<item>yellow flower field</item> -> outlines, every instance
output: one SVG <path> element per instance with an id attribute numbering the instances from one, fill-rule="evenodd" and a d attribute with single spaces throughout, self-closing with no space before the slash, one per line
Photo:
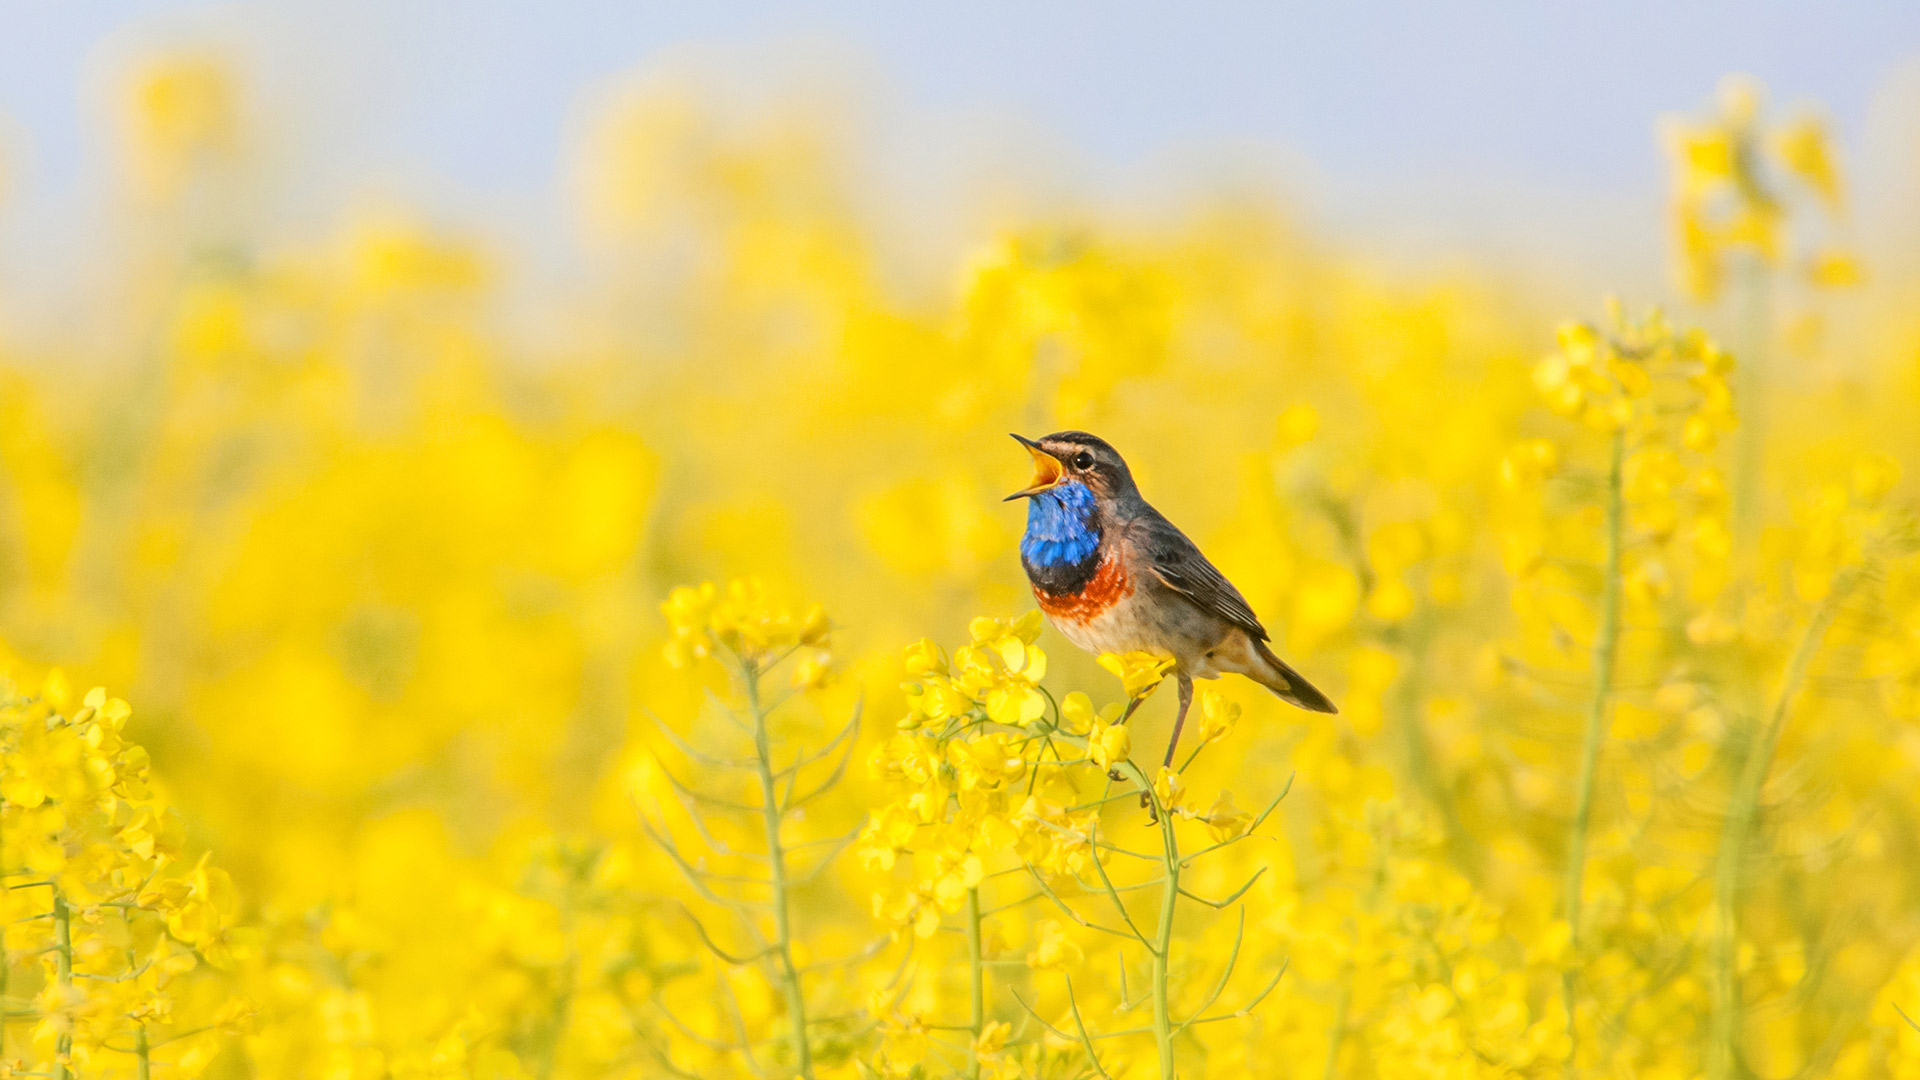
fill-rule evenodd
<path id="1" fill-rule="evenodd" d="M 1660 128 L 1671 176 L 1679 301 L 1651 282 L 1560 312 L 1499 265 L 1420 274 L 1365 263 L 1255 201 L 1194 199 L 1147 220 L 1021 219 L 953 254 L 941 289 L 900 289 L 823 126 L 775 110 L 750 122 L 667 88 L 611 100 L 576 150 L 582 276 L 556 310 L 524 316 L 519 268 L 486 238 L 402 213 L 350 215 L 323 232 L 266 229 L 244 211 L 261 180 L 244 81 L 215 57 L 155 55 L 119 79 L 114 239 L 58 332 L 0 334 L 0 826 L 0 1075 L 54 1077 L 1635 1077 L 1920 1077 L 1920 550 L 1910 480 L 1920 284 L 1876 277 L 1844 246 L 1845 158 L 1821 123 L 1740 82 Z M 1269 622 L 1281 652 L 1339 702 L 1337 717 L 1296 711 L 1243 679 L 1201 684 L 1176 770 L 1156 767 L 1173 711 L 1156 657 L 1083 655 L 1040 623 L 1017 560 L 1026 458 L 1005 434 L 1100 432 Z"/>

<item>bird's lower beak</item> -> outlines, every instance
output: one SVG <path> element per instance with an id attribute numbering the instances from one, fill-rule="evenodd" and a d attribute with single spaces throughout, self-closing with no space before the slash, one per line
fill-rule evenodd
<path id="1" fill-rule="evenodd" d="M 1011 436 L 1025 447 L 1033 458 L 1036 470 L 1035 477 L 1029 486 L 1006 497 L 1004 502 L 1020 498 L 1029 497 L 1052 487 L 1059 482 L 1063 474 L 1063 468 L 1060 461 L 1033 441 L 1015 434 Z"/>

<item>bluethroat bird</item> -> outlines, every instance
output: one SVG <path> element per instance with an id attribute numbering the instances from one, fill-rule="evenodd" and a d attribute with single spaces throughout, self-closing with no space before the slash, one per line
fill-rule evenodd
<path id="1" fill-rule="evenodd" d="M 1072 643 L 1092 653 L 1143 651 L 1174 659 L 1179 696 L 1178 711 L 1165 756 L 1170 766 L 1192 698 L 1194 680 L 1232 672 L 1249 677 L 1293 705 L 1323 714 L 1337 711 L 1331 700 L 1273 653 L 1268 634 L 1244 598 L 1182 532 L 1143 499 L 1124 460 L 1106 441 L 1082 431 L 1061 431 L 1036 441 L 1013 435 L 1030 453 L 1038 471 L 1031 484 L 1006 499 L 1028 498 L 1028 522 L 1019 550 L 1040 609 Z"/>

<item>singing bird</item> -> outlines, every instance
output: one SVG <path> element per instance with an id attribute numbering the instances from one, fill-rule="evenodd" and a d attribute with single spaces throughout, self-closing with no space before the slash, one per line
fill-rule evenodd
<path id="1" fill-rule="evenodd" d="M 1020 547 L 1022 562 L 1042 612 L 1072 643 L 1092 653 L 1143 651 L 1174 659 L 1179 696 L 1178 713 L 1165 754 L 1170 766 L 1192 698 L 1193 680 L 1234 673 L 1246 676 L 1297 707 L 1325 714 L 1338 711 L 1326 696 L 1273 653 L 1268 634 L 1244 598 L 1182 532 L 1143 499 L 1124 460 L 1105 440 L 1081 431 L 1061 431 L 1035 441 L 1013 435 L 1030 452 L 1037 471 L 1031 484 L 1006 499 L 1029 499 L 1027 525 Z"/>

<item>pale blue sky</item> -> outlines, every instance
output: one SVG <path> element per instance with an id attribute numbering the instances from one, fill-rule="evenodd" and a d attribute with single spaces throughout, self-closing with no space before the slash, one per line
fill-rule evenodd
<path id="1" fill-rule="evenodd" d="M 1656 113 L 1700 103 L 1725 71 L 1759 74 L 1779 99 L 1824 101 L 1847 139 L 1905 119 L 1920 57 L 1920 3 L 1325 3 L 1278 5 L 1198 3 L 883 2 L 505 3 L 476 0 L 329 0 L 311 3 L 184 3 L 177 0 L 0 0 L 0 112 L 27 151 L 14 211 L 48 219 L 77 212 L 99 169 L 97 126 L 87 90 L 114 55 L 150 41 L 214 37 L 249 53 L 275 116 L 291 126 L 308 197 L 321 206 L 369 183 L 448 206 L 539 223 L 556 213 L 561 148 L 575 124 L 580 93 L 621 73 L 705 55 L 704 64 L 751 82 L 793 56 L 801 66 L 846 68 L 875 101 L 870 128 L 889 173 L 931 181 L 986 144 L 1005 158 L 1044 144 L 1082 185 L 1243 153 L 1272 163 L 1325 221 L 1452 238 L 1468 230 L 1520 245 L 1547 217 L 1602 236 L 1627 217 L 1657 210 L 1661 172 L 1651 126 Z"/>

